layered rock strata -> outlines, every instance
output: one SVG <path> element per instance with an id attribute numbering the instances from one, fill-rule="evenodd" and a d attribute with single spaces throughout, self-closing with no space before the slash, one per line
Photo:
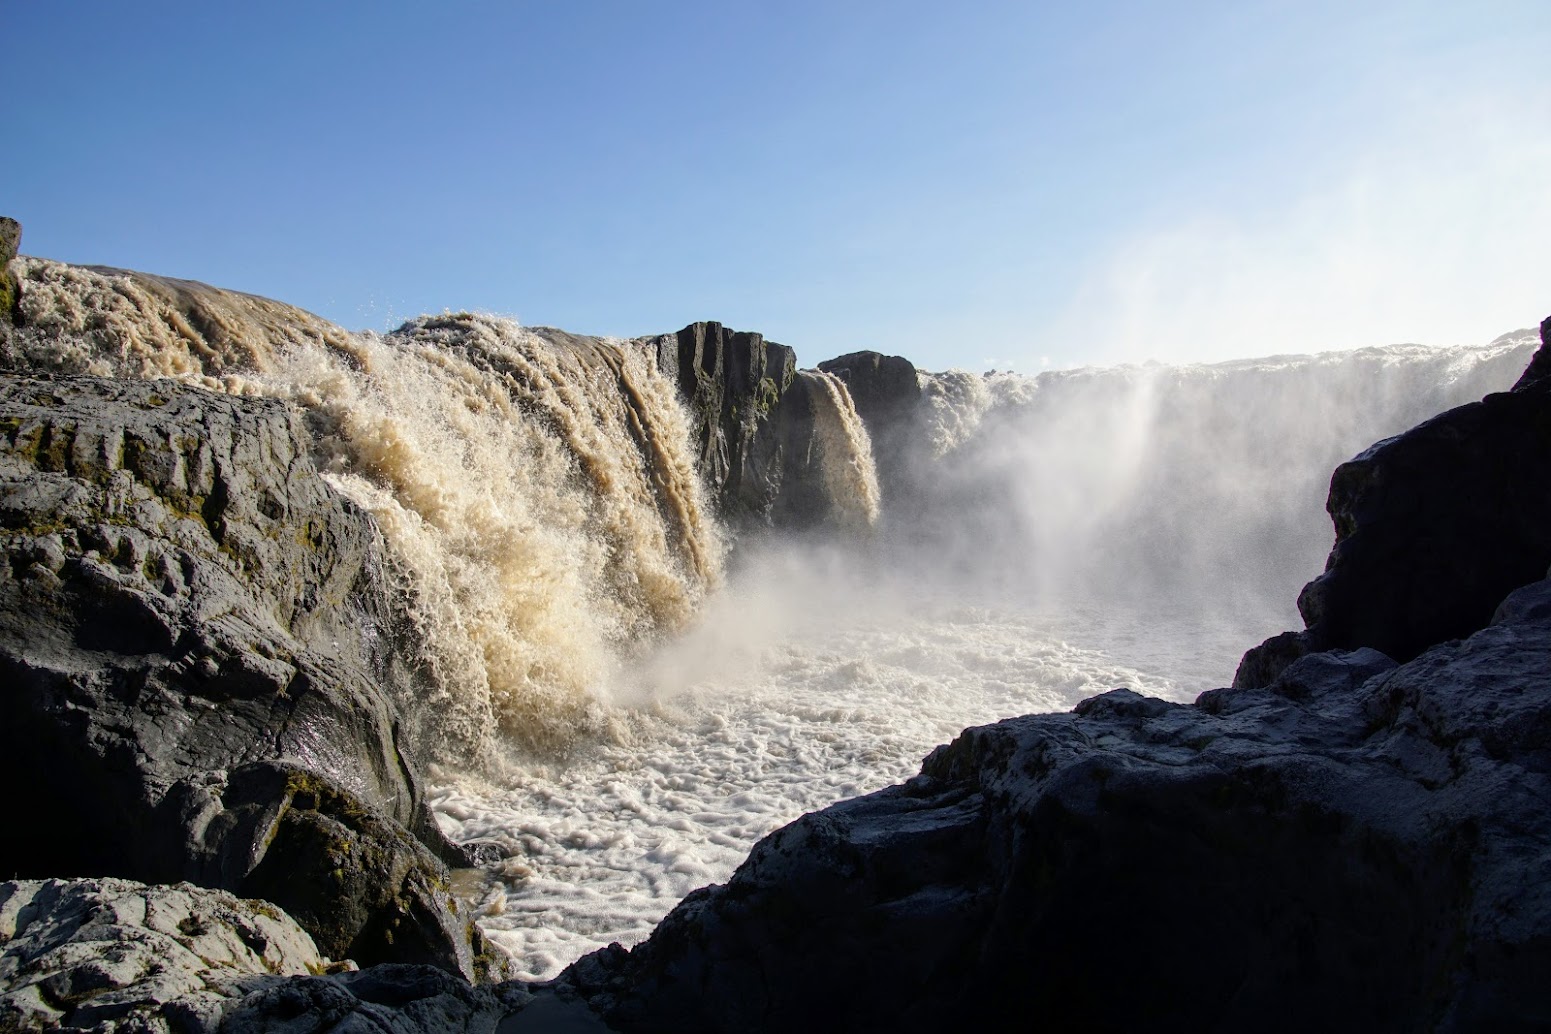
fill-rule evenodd
<path id="1" fill-rule="evenodd" d="M 796 379 L 795 353 L 790 347 L 766 341 L 759 333 L 733 331 L 716 322 L 699 322 L 672 333 L 640 340 L 656 353 L 660 368 L 674 377 L 692 417 L 701 473 L 716 494 L 720 514 L 739 527 L 769 526 L 778 520 L 778 502 L 789 478 L 789 450 L 783 448 L 782 407 Z"/>

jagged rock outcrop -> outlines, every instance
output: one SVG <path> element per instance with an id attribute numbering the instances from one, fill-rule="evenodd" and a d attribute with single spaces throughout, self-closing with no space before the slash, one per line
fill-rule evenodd
<path id="1" fill-rule="evenodd" d="M 641 340 L 657 354 L 659 367 L 674 377 L 695 423 L 694 435 L 700 446 L 700 470 L 717 496 L 719 512 L 732 523 L 743 527 L 769 526 L 777 521 L 778 500 L 788 477 L 789 456 L 784 444 L 783 425 L 801 417 L 783 412 L 786 395 L 796 379 L 795 353 L 790 347 L 766 341 L 761 334 L 729 330 L 716 322 L 699 322 L 674 333 Z"/>
<path id="2" fill-rule="evenodd" d="M 839 377 L 845 384 L 870 436 L 881 485 L 887 498 L 903 490 L 914 450 L 920 448 L 919 410 L 922 394 L 917 369 L 908 359 L 862 350 L 819 363 L 818 369 Z"/>
<path id="3" fill-rule="evenodd" d="M 350 963 L 330 963 L 291 918 L 269 904 L 191 885 L 151 886 L 124 880 L 107 879 L 0 883 L 0 1030 L 86 1029 L 102 1034 L 185 1034 L 368 1029 L 403 1034 L 488 1034 L 534 1001 L 534 995 L 519 983 L 477 987 L 450 973 L 430 966 L 386 964 L 360 970 Z M 568 1011 L 551 996 L 524 1023 L 500 1028 L 544 1030 L 543 1014 Z"/>
<path id="4" fill-rule="evenodd" d="M 1551 374 L 1551 317 L 1547 317 L 1540 325 L 1541 344 L 1532 357 L 1524 372 L 1514 386 L 1512 390 L 1517 391 Z"/>
<path id="5" fill-rule="evenodd" d="M 214 1028 L 222 1009 L 231 1001 L 267 985 L 275 976 L 320 973 L 329 965 L 304 931 L 274 906 L 187 884 L 155 887 L 121 879 L 0 882 L 0 1030 L 109 1029 L 151 1032 Z"/>
<path id="6" fill-rule="evenodd" d="M 381 538 L 372 520 L 323 481 L 308 459 L 299 418 L 278 401 L 217 395 L 171 381 L 0 377 L 0 699 L 0 771 L 16 787 L 0 847 L 0 872 L 27 877 L 118 876 L 156 883 L 186 880 L 272 901 L 295 916 L 330 957 L 432 963 L 471 975 L 481 971 L 483 943 L 447 893 L 445 868 L 426 843 L 452 854 L 426 812 L 396 705 L 415 696 L 420 676 L 399 649 Z"/>
<path id="7" fill-rule="evenodd" d="M 1171 704 L 1120 690 L 1087 701 L 1071 714 L 1024 717 L 969 731 L 931 755 L 913 781 L 806 816 L 761 842 L 728 884 L 693 893 L 634 951 L 611 948 L 580 961 L 564 975 L 621 1031 L 1048 1029 L 1118 1030 L 1523 1029 L 1551 1022 L 1551 988 L 1540 976 L 1551 962 L 1551 821 L 1542 804 L 1551 789 L 1551 691 L 1551 581 L 1510 597 L 1497 623 L 1464 642 L 1438 645 L 1402 667 L 1372 650 L 1314 655 L 1292 664 L 1267 691 L 1213 691 L 1196 706 Z"/>
<path id="8" fill-rule="evenodd" d="M 1485 626 L 1507 591 L 1542 577 L 1551 561 L 1551 465 L 1551 381 L 1535 374 L 1551 346 L 1551 321 L 1542 324 L 1542 345 L 1515 389 L 1448 411 L 1394 438 L 1376 444 L 1334 471 L 1327 506 L 1337 534 L 1325 571 L 1303 588 L 1298 604 L 1307 629 L 1278 636 L 1247 654 L 1234 681 L 1238 687 L 1264 685 L 1290 660 L 1309 651 L 1370 647 L 1405 662 L 1433 643 L 1468 635 Z"/>

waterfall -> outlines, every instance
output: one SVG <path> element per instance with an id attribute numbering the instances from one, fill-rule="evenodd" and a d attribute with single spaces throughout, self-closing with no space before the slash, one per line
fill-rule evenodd
<path id="1" fill-rule="evenodd" d="M 304 408 L 317 434 L 317 459 L 336 488 L 373 513 L 385 533 L 438 697 L 417 703 L 438 757 L 461 762 L 486 754 L 500 740 L 553 756 L 582 737 L 609 736 L 621 718 L 594 693 L 623 661 L 687 626 L 700 602 L 720 579 L 725 546 L 693 464 L 687 415 L 651 353 L 631 343 L 571 339 L 559 344 L 505 319 L 465 314 L 418 318 L 387 335 L 355 334 L 280 303 L 182 281 L 23 259 L 25 327 L 12 345 L 33 368 L 114 376 L 175 377 L 217 390 L 284 397 Z"/>
<path id="2" fill-rule="evenodd" d="M 798 375 L 809 383 L 814 425 L 814 440 L 821 477 L 834 516 L 841 527 L 854 531 L 869 529 L 878 523 L 881 510 L 881 495 L 869 435 L 843 382 L 834 375 L 814 370 L 803 370 Z"/>
<path id="3" fill-rule="evenodd" d="M 1275 607 L 1285 628 L 1298 621 L 1292 605 L 1301 584 L 1319 572 L 1334 535 L 1323 505 L 1332 469 L 1372 443 L 1447 409 L 1511 385 L 1536 345 L 1535 334 L 1522 331 L 1481 347 L 1384 346 L 1344 352 L 1176 366 L 1148 365 L 1054 371 L 1035 375 L 922 374 L 922 418 L 908 496 L 915 506 L 900 518 L 908 538 L 943 569 L 1035 598 L 1122 602 L 1145 599 L 1174 611 Z"/>

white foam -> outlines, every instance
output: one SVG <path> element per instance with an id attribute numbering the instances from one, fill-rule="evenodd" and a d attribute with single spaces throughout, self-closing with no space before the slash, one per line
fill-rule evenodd
<path id="1" fill-rule="evenodd" d="M 1109 614 L 1107 628 L 1091 618 L 955 602 L 931 589 L 902 580 L 875 581 L 844 562 L 810 565 L 788 554 L 746 566 L 708 607 L 702 624 L 686 639 L 663 649 L 636 679 L 622 678 L 611 690 L 630 726 L 630 736 L 589 748 L 567 762 L 516 766 L 501 782 L 443 772 L 432 797 L 439 822 L 454 840 L 496 844 L 509 858 L 481 903 L 481 928 L 514 956 L 527 978 L 546 978 L 580 955 L 613 942 L 635 944 L 691 889 L 726 879 L 760 837 L 804 813 L 915 775 L 925 754 L 966 727 L 1024 713 L 1065 710 L 1083 698 L 1120 686 L 1181 700 L 1231 675 L 1241 629 L 1214 643 L 1162 644 L 1153 655 L 1168 663 L 1172 649 L 1211 659 L 1211 672 L 1192 682 L 1118 663 L 1099 644 L 1133 632 L 1167 638 L 1136 615 Z"/>

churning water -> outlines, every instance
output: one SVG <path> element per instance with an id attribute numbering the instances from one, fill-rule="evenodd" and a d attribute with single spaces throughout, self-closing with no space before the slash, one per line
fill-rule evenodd
<path id="1" fill-rule="evenodd" d="M 1321 566 L 1333 536 L 1322 507 L 1331 468 L 1374 441 L 1515 380 L 1535 343 L 1523 334 L 1477 348 L 1390 347 L 1219 364 L 1060 371 L 1037 376 L 922 375 L 924 418 L 894 482 L 879 487 L 866 432 L 841 381 L 812 371 L 816 448 L 839 526 L 825 539 L 742 541 L 732 557 L 693 467 L 689 418 L 645 347 L 531 331 L 504 319 L 463 314 L 418 318 L 390 335 L 354 334 L 278 303 L 179 281 L 22 259 L 24 317 L 11 360 L 66 372 L 179 377 L 217 390 L 284 396 L 307 410 L 331 482 L 377 516 L 391 547 L 436 699 L 419 702 L 422 747 L 436 758 L 431 796 L 443 829 L 493 860 L 473 895 L 483 926 L 531 978 L 548 976 L 590 948 L 638 940 L 690 889 L 726 878 L 758 838 L 803 812 L 908 778 L 928 751 L 966 726 L 1033 711 L 1061 710 L 1116 685 L 1179 700 L 1228 681 L 1243 649 L 1298 622 L 1292 599 Z"/>

